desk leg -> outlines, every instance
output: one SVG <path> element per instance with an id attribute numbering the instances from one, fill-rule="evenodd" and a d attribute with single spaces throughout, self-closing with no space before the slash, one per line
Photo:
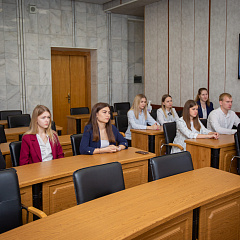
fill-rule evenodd
<path id="1" fill-rule="evenodd" d="M 79 134 L 81 133 L 81 119 L 76 119 L 76 133 Z"/>
<path id="2" fill-rule="evenodd" d="M 32 193 L 32 186 L 28 186 L 28 187 L 21 188 L 20 191 L 21 199 L 21 203 L 28 207 L 31 206 L 33 206 Z M 26 217 L 27 215 L 26 210 L 22 210 L 23 224 L 26 224 Z M 30 223 L 33 219 L 33 215 L 31 214 L 29 214 L 29 221 Z"/>
<path id="3" fill-rule="evenodd" d="M 211 167 L 219 169 L 219 157 L 220 149 L 211 149 Z"/>
<path id="4" fill-rule="evenodd" d="M 149 138 L 148 141 L 149 146 L 148 147 L 149 150 L 147 151 L 154 153 L 155 153 L 155 135 L 149 135 L 148 138 Z"/>

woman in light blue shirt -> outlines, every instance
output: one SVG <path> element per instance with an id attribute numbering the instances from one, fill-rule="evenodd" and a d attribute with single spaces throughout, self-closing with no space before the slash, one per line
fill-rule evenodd
<path id="1" fill-rule="evenodd" d="M 131 129 L 148 129 L 157 130 L 161 127 L 158 124 L 151 116 L 147 111 L 147 100 L 146 96 L 142 94 L 139 94 L 135 96 L 132 107 L 131 108 L 128 112 L 127 114 L 128 118 L 128 128 L 125 134 L 125 138 L 127 139 L 129 144 L 130 144 L 131 136 Z M 151 126 L 147 126 L 148 123 Z"/>

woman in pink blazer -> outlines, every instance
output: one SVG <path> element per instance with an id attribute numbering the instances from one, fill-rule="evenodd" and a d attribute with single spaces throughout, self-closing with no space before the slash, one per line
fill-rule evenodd
<path id="1" fill-rule="evenodd" d="M 20 155 L 19 164 L 22 165 L 40 162 L 47 161 L 54 159 L 63 158 L 64 156 L 61 146 L 58 139 L 57 133 L 51 129 L 51 115 L 50 110 L 46 107 L 42 105 L 37 105 L 33 111 L 32 117 L 29 129 L 24 135 L 22 139 L 22 142 Z"/>

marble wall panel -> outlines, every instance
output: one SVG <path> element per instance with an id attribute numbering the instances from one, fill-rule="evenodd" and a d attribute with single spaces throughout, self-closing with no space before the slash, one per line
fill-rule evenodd
<path id="1" fill-rule="evenodd" d="M 135 42 L 135 62 L 138 63 L 143 63 L 143 55 L 144 57 L 143 52 L 143 42 Z"/>
<path id="2" fill-rule="evenodd" d="M 122 97 L 122 101 L 126 101 L 128 98 L 128 84 L 126 83 L 122 84 L 121 83 Z"/>
<path id="3" fill-rule="evenodd" d="M 174 99 L 174 103 L 176 106 L 180 106 L 181 101 L 181 97 L 180 92 L 181 86 L 180 82 L 181 80 L 180 75 L 181 77 L 181 38 L 182 34 L 181 29 L 181 1 L 169 1 L 169 93 Z"/>
<path id="4" fill-rule="evenodd" d="M 61 1 L 61 10 L 68 11 L 72 11 L 72 1 L 68 1 L 70 0 L 66 1 Z"/>
<path id="5" fill-rule="evenodd" d="M 204 0 L 200 1 L 195 1 L 195 34 L 194 38 L 195 42 L 194 47 L 194 83 L 193 81 L 194 87 L 194 96 L 196 96 L 199 88 L 203 87 L 207 88 L 208 86 L 208 48 L 209 40 L 208 42 L 209 32 L 209 0 Z"/>
<path id="6" fill-rule="evenodd" d="M 108 81 L 108 63 L 103 61 L 104 62 L 98 62 L 97 65 L 97 71 L 98 79 L 98 83 L 105 83 L 105 85 Z"/>
<path id="7" fill-rule="evenodd" d="M 37 85 L 35 86 L 26 86 L 27 91 L 26 95 L 27 99 L 27 104 L 26 109 L 27 107 L 27 113 L 31 114 L 33 110 L 36 106 L 36 105 L 40 104 L 41 100 L 40 102 L 40 90 L 41 88 Z"/>
<path id="8" fill-rule="evenodd" d="M 134 42 L 134 26 L 135 26 L 133 21 L 128 21 L 128 42 L 130 43 Z"/>
<path id="9" fill-rule="evenodd" d="M 50 33 L 53 34 L 60 34 L 61 32 L 61 12 L 60 10 L 50 9 Z M 50 6 L 51 4 L 52 0 L 51 2 L 50 0 Z"/>
<path id="10" fill-rule="evenodd" d="M 107 39 L 99 39 L 98 37 L 97 42 L 97 48 L 98 53 L 97 57 L 98 61 L 108 61 L 108 54 L 107 43 Z"/>
<path id="11" fill-rule="evenodd" d="M 50 3 L 49 8 L 54 9 L 59 9 L 57 10 L 61 9 L 61 0 L 51 0 L 50 2 L 49 0 L 49 5 Z"/>
<path id="12" fill-rule="evenodd" d="M 118 83 L 119 85 L 120 88 L 120 84 L 122 83 L 122 63 L 120 62 L 112 62 L 112 82 L 114 83 Z M 119 91 L 119 88 L 118 89 Z"/>
<path id="13" fill-rule="evenodd" d="M 98 101 L 101 102 L 108 102 L 108 84 L 106 83 L 102 83 L 104 84 L 100 84 L 96 85 L 98 86 Z"/>
<path id="14" fill-rule="evenodd" d="M 24 23 L 25 31 L 28 33 L 38 33 L 38 13 L 32 14 L 33 13 L 29 13 L 29 7 L 26 7 L 25 10 L 25 16 Z"/>
<path id="15" fill-rule="evenodd" d="M 122 35 L 121 33 L 122 36 L 122 40 L 126 40 L 127 42 L 128 38 L 128 23 L 127 16 L 122 16 L 122 23 L 121 21 L 122 27 Z"/>
<path id="16" fill-rule="evenodd" d="M 44 9 L 49 9 L 49 0 L 38 0 L 36 4 L 38 5 L 36 5 L 39 10 L 39 8 Z"/>
<path id="17" fill-rule="evenodd" d="M 135 43 L 133 42 L 128 42 L 128 60 L 129 64 L 131 64 L 135 63 Z"/>
<path id="18" fill-rule="evenodd" d="M 98 13 L 97 18 L 97 28 L 102 27 L 106 28 L 107 21 L 106 14 L 102 15 L 99 15 Z"/>
<path id="19" fill-rule="evenodd" d="M 45 85 L 47 86 L 42 85 L 41 87 L 40 85 L 39 92 L 39 98 L 40 102 L 39 103 L 43 105 L 48 107 L 52 113 L 52 101 L 48 101 L 50 100 L 48 99 L 52 97 L 52 89 L 51 85 Z"/>
<path id="20" fill-rule="evenodd" d="M 86 47 L 92 49 L 96 49 L 97 47 L 98 42 L 97 44 L 97 38 L 93 37 L 89 37 L 91 38 L 87 38 L 87 43 Z"/>
<path id="21" fill-rule="evenodd" d="M 119 83 L 114 83 L 116 82 L 112 83 L 112 103 L 121 102 L 123 101 L 122 94 L 122 85 L 120 89 Z"/>
<path id="22" fill-rule="evenodd" d="M 116 14 L 112 14 L 112 24 L 111 29 L 112 35 L 112 39 L 121 39 L 122 35 L 122 21 L 121 16 Z"/>
<path id="23" fill-rule="evenodd" d="M 1 85 L 0 90 L 0 109 L 2 110 L 7 109 L 7 99 L 6 101 L 7 86 L 5 85 Z"/>
<path id="24" fill-rule="evenodd" d="M 93 83 L 91 85 L 91 106 L 92 106 L 98 102 L 99 101 L 98 98 L 98 85 Z"/>
<path id="25" fill-rule="evenodd" d="M 43 34 L 49 34 L 50 32 L 50 17 L 49 12 L 50 14 L 49 10 L 45 9 L 39 9 L 38 12 L 38 32 L 40 37 L 42 33 Z"/>
<path id="26" fill-rule="evenodd" d="M 140 21 L 138 22 L 137 20 L 135 23 L 134 32 L 134 36 L 135 42 L 142 42 L 144 38 L 144 33 L 143 29 L 144 29 L 143 27 L 144 23 Z"/>
<path id="27" fill-rule="evenodd" d="M 4 37 L 5 41 L 3 45 L 3 48 L 5 45 L 5 59 L 17 59 L 18 57 L 18 50 L 17 33 L 15 32 L 9 32 L 5 31 L 4 33 Z"/>
<path id="28" fill-rule="evenodd" d="M 34 86 L 39 85 L 39 60 L 31 60 L 27 60 L 26 63 L 26 83 L 27 87 L 29 85 Z M 42 60 L 40 60 L 40 61 L 44 61 Z"/>
<path id="29" fill-rule="evenodd" d="M 0 86 L 6 85 L 6 77 L 5 73 L 6 69 L 5 63 L 5 59 L 0 59 Z"/>
<path id="30" fill-rule="evenodd" d="M 113 39 L 112 42 L 112 61 L 117 61 L 121 62 L 122 58 L 122 48 L 121 43 L 122 43 L 121 39 Z"/>
<path id="31" fill-rule="evenodd" d="M 73 35 L 73 34 L 72 30 L 73 32 L 72 16 L 72 12 L 70 11 L 62 11 L 61 17 L 62 25 L 62 35 Z"/>
<path id="32" fill-rule="evenodd" d="M 51 37 L 48 35 L 39 34 L 38 37 L 38 46 L 39 60 L 50 60 L 51 58 Z"/>
<path id="33" fill-rule="evenodd" d="M 214 106 L 217 106 L 218 104 L 217 96 L 221 93 L 225 91 L 225 83 L 226 79 L 225 72 L 225 56 L 226 22 L 226 0 L 211 0 L 211 14 L 210 37 L 210 80 L 209 78 L 210 83 L 210 87 L 209 91 L 211 96 L 215 96 L 212 99 Z"/>
<path id="34" fill-rule="evenodd" d="M 14 86 L 8 85 L 6 89 L 7 94 L 6 98 L 7 96 L 7 109 L 21 109 L 21 97 L 20 93 L 19 84 L 18 86 Z"/>
<path id="35" fill-rule="evenodd" d="M 4 31 L 3 17 L 3 5 L 1 1 L 0 2 L 0 10 L 1 8 L 0 13 L 0 31 Z"/>
<path id="36" fill-rule="evenodd" d="M 86 13 L 87 11 L 86 3 L 84 2 L 80 2 L 76 1 L 75 4 L 76 11 L 80 13 Z"/>
<path id="37" fill-rule="evenodd" d="M 4 31 L 17 31 L 17 23 L 16 4 L 3 3 L 3 13 L 4 21 L 3 19 L 4 27 Z"/>
<path id="38" fill-rule="evenodd" d="M 122 62 L 121 71 L 122 79 L 121 77 L 121 82 L 125 84 L 129 83 L 129 79 L 128 68 L 128 63 L 126 62 Z"/>
<path id="39" fill-rule="evenodd" d="M 6 65 L 6 81 L 7 85 L 19 85 L 19 74 L 18 59 L 6 59 L 5 63 Z"/>
<path id="40" fill-rule="evenodd" d="M 181 58 L 181 93 L 180 98 L 181 100 L 180 105 L 183 106 L 187 100 L 192 99 L 194 98 L 193 81 L 193 77 L 194 45 L 194 2 L 191 0 L 182 0 L 182 21 L 181 19 L 182 25 L 182 33 L 181 40 L 182 44 L 181 49 L 182 47 Z"/>
<path id="41" fill-rule="evenodd" d="M 36 60 L 38 59 L 38 34 L 26 33 L 25 36 L 25 49 L 26 53 L 25 57 L 29 60 L 31 59 Z"/>
<path id="42" fill-rule="evenodd" d="M 88 12 L 86 16 L 87 22 L 86 28 L 87 26 L 86 33 L 87 37 L 96 37 L 97 35 L 97 16 L 93 14 L 89 13 Z"/>
<path id="43" fill-rule="evenodd" d="M 121 42 L 122 48 L 121 50 L 122 54 L 121 61 L 127 63 L 128 61 L 128 42 L 126 40 L 122 40 Z M 143 57 L 142 55 L 140 58 Z M 143 55 L 143 52 L 142 53 Z"/>
<path id="44" fill-rule="evenodd" d="M 51 85 L 51 61 L 49 60 L 39 60 L 39 75 L 40 79 L 39 84 L 40 86 L 45 85 Z"/>
<path id="45" fill-rule="evenodd" d="M 76 35 L 81 37 L 85 37 L 86 36 L 87 22 L 87 17 L 86 13 L 77 12 L 76 15 Z"/>

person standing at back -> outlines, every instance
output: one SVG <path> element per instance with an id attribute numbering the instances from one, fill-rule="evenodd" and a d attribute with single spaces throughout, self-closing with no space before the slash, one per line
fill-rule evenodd
<path id="1" fill-rule="evenodd" d="M 200 88 L 198 91 L 198 93 L 195 100 L 197 102 L 198 106 L 198 112 L 199 118 L 207 119 L 211 111 L 214 110 L 213 105 L 212 101 L 211 103 L 208 96 L 208 92 L 206 88 Z"/>
<path id="2" fill-rule="evenodd" d="M 232 104 L 232 96 L 228 93 L 222 93 L 219 97 L 219 101 L 220 107 L 210 113 L 209 118 L 208 116 L 207 128 L 213 131 L 217 131 L 221 134 L 233 134 L 237 131 L 236 129 L 232 129 L 233 125 L 237 127 L 240 122 L 239 118 L 234 111 L 231 110 Z"/>

